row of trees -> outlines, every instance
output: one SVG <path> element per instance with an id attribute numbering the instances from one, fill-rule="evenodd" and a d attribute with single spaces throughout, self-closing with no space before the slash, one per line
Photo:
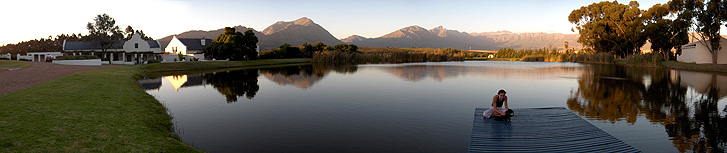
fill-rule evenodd
<path id="1" fill-rule="evenodd" d="M 100 43 L 104 51 L 119 41 L 131 39 L 131 37 L 134 33 L 138 33 L 142 39 L 149 40 L 154 40 L 150 37 L 146 36 L 142 30 L 134 30 L 129 24 L 123 32 L 115 23 L 115 19 L 106 14 L 98 15 L 94 18 L 94 22 L 89 22 L 86 27 L 89 31 L 89 35 L 82 35 L 81 33 L 75 34 L 63 34 L 54 36 L 48 36 L 48 38 L 43 38 L 20 42 L 16 44 L 8 44 L 0 47 L 0 53 L 4 54 L 9 53 L 14 54 L 24 54 L 28 52 L 42 52 L 59 51 L 63 50 L 63 41 L 96 41 Z"/>
<path id="2" fill-rule="evenodd" d="M 20 54 L 24 54 L 28 52 L 41 52 L 54 51 L 58 51 L 62 50 L 63 41 L 80 41 L 85 37 L 79 33 L 80 34 L 73 34 L 69 35 L 65 34 L 58 35 L 54 37 L 53 36 L 49 36 L 46 38 L 35 39 L 27 41 L 23 41 L 16 44 L 8 44 L 0 47 L 0 53 L 5 54 L 9 53 L 13 55 Z"/>
<path id="3" fill-rule="evenodd" d="M 289 58 L 312 58 L 316 52 L 327 51 L 338 51 L 348 53 L 361 53 L 356 45 L 352 44 L 340 44 L 333 46 L 328 46 L 320 42 L 315 43 L 317 44 L 311 44 L 305 43 L 301 46 L 293 46 L 287 43 L 280 46 L 279 48 L 261 52 L 260 54 L 260 58 L 270 59 Z"/>
<path id="4" fill-rule="evenodd" d="M 567 20 L 574 24 L 580 35 L 578 42 L 590 47 L 597 52 L 612 53 L 622 58 L 639 52 L 639 48 L 648 40 L 652 43 L 651 48 L 657 53 L 661 54 L 667 59 L 675 57 L 670 50 L 676 49 L 676 55 L 681 53 L 681 45 L 687 44 L 691 38 L 703 43 L 713 55 L 713 62 L 716 63 L 718 52 L 721 48 L 719 44 L 720 38 L 720 30 L 722 23 L 727 22 L 727 0 L 710 0 L 706 1 L 694 0 L 673 0 L 665 4 L 657 4 L 646 10 L 640 10 L 638 2 L 632 0 L 628 5 L 621 4 L 616 1 L 610 2 L 606 1 L 585 6 L 571 12 Z"/>

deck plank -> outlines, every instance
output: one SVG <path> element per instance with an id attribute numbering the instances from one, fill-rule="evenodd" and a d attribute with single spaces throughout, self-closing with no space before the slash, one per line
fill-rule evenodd
<path id="1" fill-rule="evenodd" d="M 515 115 L 511 121 L 496 121 L 493 119 L 485 119 L 481 114 L 489 108 L 476 108 L 474 116 L 471 138 L 469 148 L 469 152 L 640 152 L 640 151 L 596 127 L 563 107 L 554 107 L 552 108 L 532 108 L 514 109 Z"/>

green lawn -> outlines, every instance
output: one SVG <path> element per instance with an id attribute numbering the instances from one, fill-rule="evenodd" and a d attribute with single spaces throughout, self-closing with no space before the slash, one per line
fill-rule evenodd
<path id="1" fill-rule="evenodd" d="M 282 64 L 307 63 L 310 59 L 285 59 L 281 60 L 260 60 L 240 62 L 217 61 L 213 62 L 189 62 L 154 64 L 143 66 L 134 66 L 95 70 L 75 73 L 65 77 L 8 94 L 0 97 L 0 152 L 200 152 L 189 145 L 181 142 L 173 133 L 172 125 L 164 107 L 154 98 L 141 89 L 136 80 L 142 76 L 152 72 L 164 72 L 221 68 L 248 68 L 258 66 L 270 66 Z"/>
<path id="2" fill-rule="evenodd" d="M 0 67 L 11 67 L 20 68 L 29 67 L 30 65 L 31 64 L 27 61 L 8 60 L 7 60 L 0 60 Z"/>

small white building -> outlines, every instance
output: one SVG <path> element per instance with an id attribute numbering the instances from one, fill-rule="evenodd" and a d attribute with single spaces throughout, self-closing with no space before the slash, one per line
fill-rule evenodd
<path id="1" fill-rule="evenodd" d="M 33 62 L 46 62 L 47 60 L 47 58 L 49 58 L 53 59 L 58 56 L 62 56 L 62 53 L 60 52 L 27 52 L 25 56 L 18 54 L 17 55 L 16 54 L 17 60 L 26 59 L 24 60 L 29 60 Z M 8 55 L 10 55 L 9 52 Z"/>
<path id="2" fill-rule="evenodd" d="M 677 61 L 682 62 L 688 63 L 705 64 L 712 64 L 712 55 L 709 51 L 707 47 L 699 41 L 688 44 L 682 46 L 682 54 L 677 57 Z M 717 64 L 727 64 L 727 39 L 720 37 L 721 40 L 719 45 L 723 47 L 718 53 L 718 57 Z"/>
<path id="3" fill-rule="evenodd" d="M 182 59 L 177 59 L 179 54 L 183 55 L 185 61 L 189 61 L 193 58 L 200 59 L 204 59 L 204 54 L 201 52 L 204 48 L 212 44 L 212 40 L 203 38 L 178 38 L 175 35 L 166 47 L 164 53 L 164 61 L 171 61 L 175 59 L 180 60 Z"/>
<path id="4" fill-rule="evenodd" d="M 158 40 L 143 40 L 140 35 L 134 34 L 131 39 L 120 41 L 114 44 L 103 53 L 99 42 L 79 41 L 64 41 L 63 45 L 64 55 L 92 55 L 109 60 L 113 64 L 125 64 L 129 65 L 138 64 L 143 64 L 144 62 L 152 59 L 159 60 L 162 53 Z"/>

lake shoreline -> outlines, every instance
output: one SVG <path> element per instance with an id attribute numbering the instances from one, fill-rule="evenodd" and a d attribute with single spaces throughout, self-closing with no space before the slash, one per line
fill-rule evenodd
<path id="1" fill-rule="evenodd" d="M 165 63 L 113 68 L 79 72 L 45 83 L 0 96 L 0 106 L 10 111 L 0 112 L 0 133 L 4 133 L 0 139 L 0 152 L 43 152 L 51 150 L 71 152 L 82 150 L 89 151 L 156 152 L 202 152 L 189 144 L 182 142 L 176 134 L 171 119 L 164 104 L 143 90 L 137 80 L 144 77 L 176 73 L 190 73 L 239 69 L 270 67 L 310 63 L 310 59 L 275 59 L 271 60 L 189 62 Z"/>
<path id="2" fill-rule="evenodd" d="M 638 65 L 628 64 L 624 61 L 617 60 L 613 63 L 604 63 L 582 62 L 575 62 L 573 63 L 592 64 L 612 64 L 616 65 L 633 67 L 652 68 L 663 68 L 677 70 L 695 71 L 700 72 L 716 73 L 723 74 L 727 74 L 727 65 L 723 64 L 702 64 L 686 63 L 674 61 L 663 61 L 661 65 L 657 66 L 645 65 Z M 469 58 L 464 61 L 521 61 L 516 58 L 491 58 L 487 59 L 481 58 Z M 548 62 L 546 61 L 540 61 L 543 62 Z"/>

